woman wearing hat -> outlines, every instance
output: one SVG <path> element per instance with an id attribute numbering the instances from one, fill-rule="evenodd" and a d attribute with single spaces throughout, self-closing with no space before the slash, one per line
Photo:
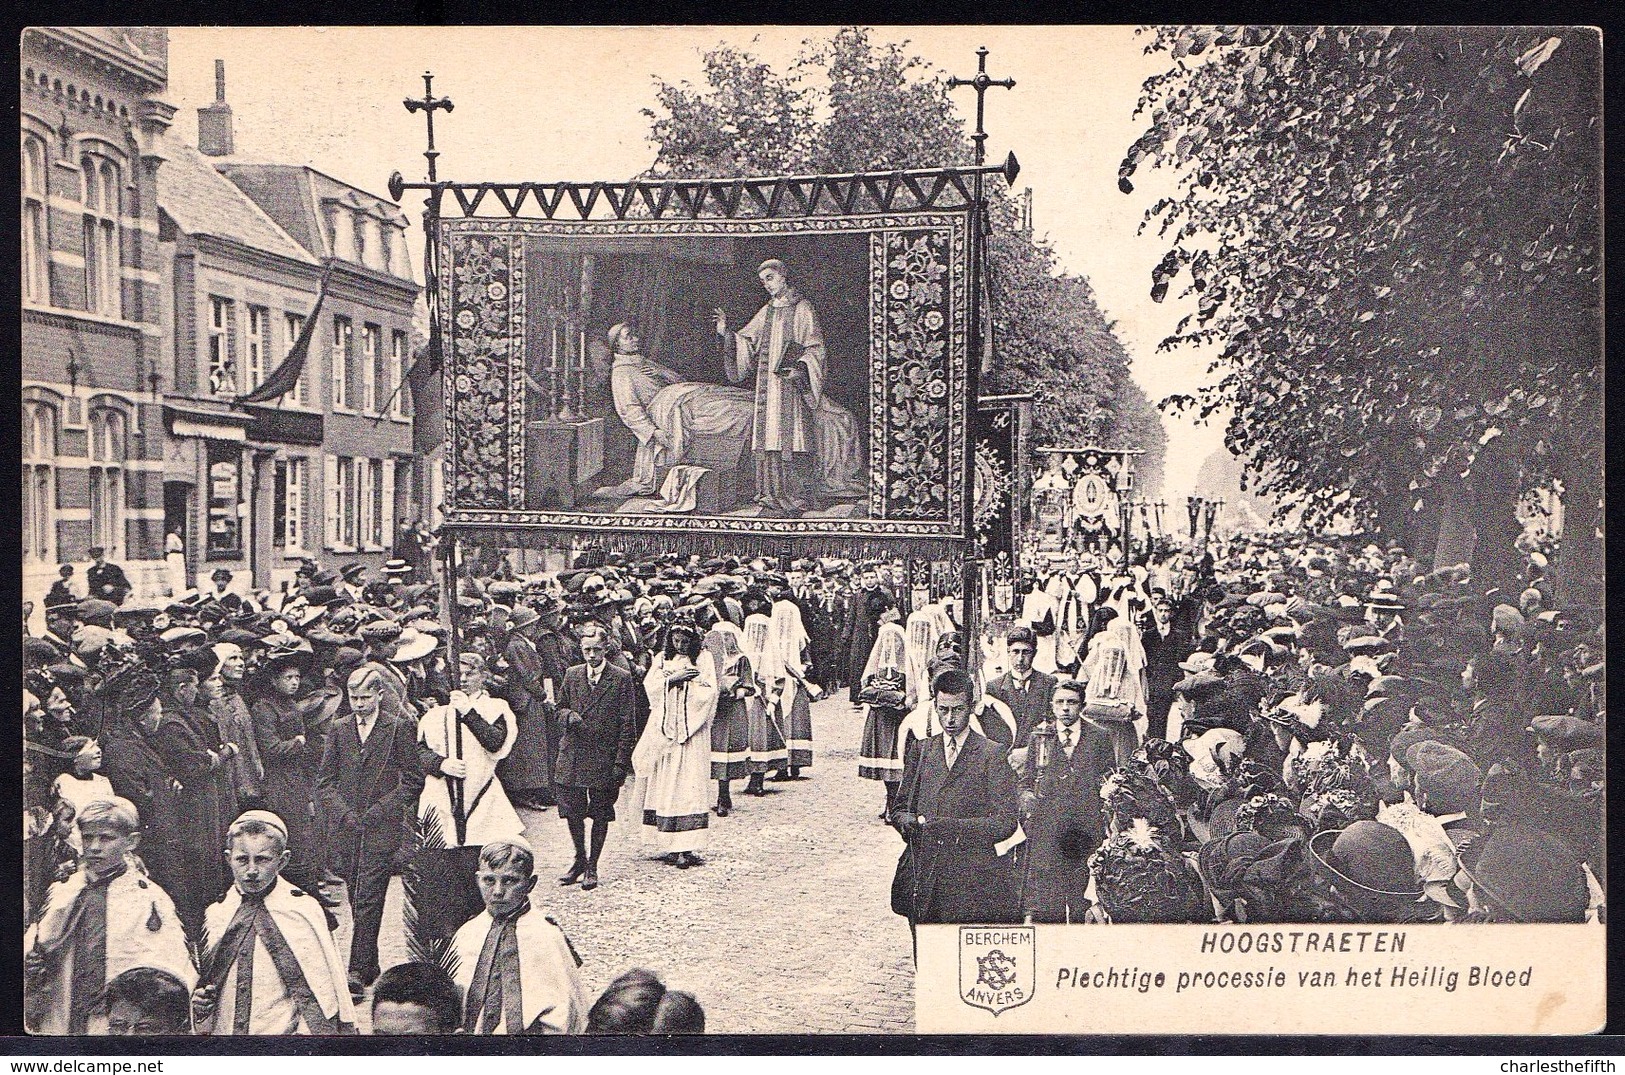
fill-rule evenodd
<path id="1" fill-rule="evenodd" d="M 263 805 L 283 819 L 289 829 L 289 847 L 292 857 L 287 872 L 291 882 L 314 893 L 323 879 L 323 860 L 315 822 L 316 777 L 330 724 L 329 695 L 305 691 L 307 657 L 297 651 L 273 655 L 261 668 L 264 687 L 249 709 L 264 770 Z"/>
<path id="2" fill-rule="evenodd" d="M 516 803 L 538 810 L 554 805 L 553 765 L 557 752 L 557 732 L 552 723 L 553 705 L 549 695 L 562 680 L 566 669 L 544 663 L 537 640 L 541 615 L 532 606 L 521 604 L 513 610 L 509 623 L 508 639 L 499 665 L 505 669 L 505 696 L 517 720 L 517 738 L 497 769 L 505 788 Z"/>
<path id="3" fill-rule="evenodd" d="M 1441 919 L 1439 905 L 1427 899 L 1421 881 L 1417 878 L 1415 858 L 1407 838 L 1395 828 L 1374 820 L 1361 820 L 1341 830 L 1327 830 L 1316 834 L 1310 841 L 1310 851 L 1325 891 L 1330 895 L 1341 920 L 1376 923 L 1414 923 Z"/>
<path id="4" fill-rule="evenodd" d="M 161 718 L 161 703 L 157 703 L 161 682 L 143 666 L 135 665 L 105 685 L 107 719 L 103 729 L 104 773 L 118 795 L 135 803 L 143 820 L 145 835 L 140 852 L 149 873 L 162 884 L 171 886 L 176 875 L 178 816 L 178 792 L 164 760 L 150 739 Z"/>
<path id="5" fill-rule="evenodd" d="M 144 733 L 164 762 L 170 778 L 178 785 L 175 837 L 177 878 L 169 887 L 191 934 L 201 925 L 203 910 L 229 881 L 222 856 L 197 854 L 195 849 L 224 847 L 225 832 L 236 811 L 235 791 L 230 778 L 229 755 L 236 752 L 218 739 L 218 727 L 206 711 L 207 701 L 201 696 L 199 680 L 214 675 L 220 662 L 215 654 L 204 646 L 177 655 L 166 672 L 161 688 L 154 693 L 158 700 L 157 723 Z"/>

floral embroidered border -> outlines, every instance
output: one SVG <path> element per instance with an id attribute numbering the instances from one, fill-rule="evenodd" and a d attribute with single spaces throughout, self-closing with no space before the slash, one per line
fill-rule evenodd
<path id="1" fill-rule="evenodd" d="M 955 332 L 963 327 L 964 273 L 954 273 L 954 235 L 950 228 L 925 228 L 877 232 L 871 235 L 871 338 L 883 352 L 884 375 L 871 383 L 871 513 L 893 519 L 940 518 L 955 511 L 963 491 L 963 462 L 953 435 L 957 421 L 963 423 L 963 393 L 952 392 L 956 373 L 963 384 L 964 365 L 954 362 L 963 352 Z"/>
<path id="2" fill-rule="evenodd" d="M 523 447 L 524 383 L 523 258 L 514 256 L 516 245 L 508 236 L 461 236 L 448 242 L 442 256 L 441 304 L 447 312 L 449 353 L 445 368 L 445 404 L 451 480 L 447 488 L 447 511 L 523 507 Z"/>

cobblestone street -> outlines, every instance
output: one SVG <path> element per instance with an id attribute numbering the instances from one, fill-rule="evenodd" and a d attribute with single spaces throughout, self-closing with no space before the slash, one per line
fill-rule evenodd
<path id="1" fill-rule="evenodd" d="M 768 795 L 759 799 L 742 795 L 743 780 L 734 786 L 735 811 L 726 819 L 713 818 L 703 866 L 680 872 L 644 851 L 635 825 L 623 815 L 612 828 L 600 868 L 601 885 L 592 893 L 556 885 L 572 857 L 568 832 L 553 810 L 526 813 L 527 837 L 538 852 L 538 905 L 558 917 L 584 961 L 583 975 L 594 998 L 618 973 L 637 965 L 656 970 L 671 987 L 694 992 L 705 1009 L 709 1033 L 893 1033 L 913 1030 L 913 980 L 907 924 L 889 909 L 890 881 L 902 843 L 877 816 L 884 796 L 881 784 L 856 776 L 863 715 L 846 701 L 845 691 L 813 706 L 816 761 L 799 782 L 767 783 Z M 402 930 L 400 882 L 393 882 L 381 940 L 383 967 L 407 960 Z M 347 951 L 349 927 L 347 911 L 339 940 Z"/>

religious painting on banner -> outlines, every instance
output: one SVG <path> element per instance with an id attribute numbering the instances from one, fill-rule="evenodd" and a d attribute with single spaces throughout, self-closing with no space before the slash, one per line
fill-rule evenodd
<path id="1" fill-rule="evenodd" d="M 624 532 L 630 540 L 699 539 L 866 543 L 871 539 L 911 540 L 921 550 L 946 550 L 967 537 L 969 404 L 969 212 L 946 210 L 752 219 L 447 219 L 438 224 L 441 307 L 447 342 L 448 523 L 463 527 Z"/>

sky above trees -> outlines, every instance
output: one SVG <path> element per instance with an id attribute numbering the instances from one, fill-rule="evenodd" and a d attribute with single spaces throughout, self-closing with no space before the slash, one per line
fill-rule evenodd
<path id="1" fill-rule="evenodd" d="M 725 42 L 784 70 L 809 37 L 830 37 L 833 27 L 683 27 L 679 28 L 460 28 L 393 30 L 374 28 L 178 28 L 171 31 L 169 100 L 178 107 L 174 131 L 187 142 L 196 139 L 195 109 L 214 100 L 213 60 L 224 59 L 240 154 L 261 159 L 307 164 L 379 193 L 391 170 L 422 178 L 423 121 L 401 108 L 402 97 L 422 95 L 422 71 L 434 70 L 436 92 L 453 98 L 456 111 L 436 117 L 441 176 L 473 180 L 626 179 L 650 167 L 655 155 L 643 109 L 655 107 L 658 82 L 701 81 L 703 53 Z M 1158 353 L 1156 347 L 1186 310 L 1175 300 L 1155 305 L 1148 296 L 1150 274 L 1167 245 L 1135 233 L 1146 201 L 1118 193 L 1117 172 L 1124 150 L 1144 128 L 1131 114 L 1142 82 L 1167 62 L 1140 54 L 1145 41 L 1130 27 L 880 27 L 876 40 L 908 40 L 910 49 L 946 74 L 974 75 L 978 45 L 990 48 L 989 74 L 1017 79 L 1015 91 L 991 90 L 988 97 L 989 156 L 1015 151 L 1023 166 L 1017 186 L 1034 188 L 1036 231 L 1052 242 L 1060 269 L 1088 278 L 1095 298 L 1133 360 L 1132 374 L 1152 399 L 1189 388 L 1207 367 L 1202 352 Z M 1169 440 L 1165 495 L 1175 499 L 1191 491 L 1203 459 L 1223 441 L 1219 426 L 1195 427 L 1187 418 L 1164 418 Z M 974 93 L 954 94 L 962 115 L 974 116 Z M 421 234 L 413 230 L 411 248 L 421 250 Z"/>

